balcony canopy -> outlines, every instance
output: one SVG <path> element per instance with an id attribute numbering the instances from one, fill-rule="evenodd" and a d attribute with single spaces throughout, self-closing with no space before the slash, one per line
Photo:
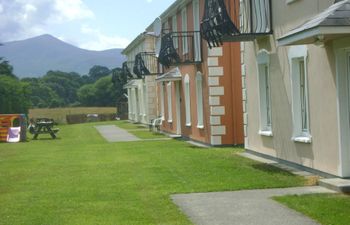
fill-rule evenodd
<path id="1" fill-rule="evenodd" d="M 350 34 L 350 0 L 344 0 L 336 3 L 331 6 L 327 9 L 321 13 L 313 17 L 312 18 L 296 28 L 292 30 L 280 38 L 278 40 L 278 45 L 282 46 L 291 45 L 313 44 L 335 39 L 347 36 Z"/>
<path id="2" fill-rule="evenodd" d="M 156 78 L 156 81 L 159 82 L 176 81 L 180 81 L 182 80 L 182 76 L 180 71 L 178 67 L 177 67 L 173 69 L 166 73 L 165 73 L 162 75 Z"/>

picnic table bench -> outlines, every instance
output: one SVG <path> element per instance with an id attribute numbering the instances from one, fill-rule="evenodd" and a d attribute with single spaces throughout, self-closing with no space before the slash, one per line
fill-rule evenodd
<path id="1" fill-rule="evenodd" d="M 57 138 L 56 137 L 56 133 L 60 130 L 57 128 L 53 128 L 54 124 L 54 121 L 51 119 L 38 119 L 33 127 L 32 131 L 31 131 L 34 135 L 33 139 L 37 139 L 40 134 L 50 134 L 53 139 Z"/>

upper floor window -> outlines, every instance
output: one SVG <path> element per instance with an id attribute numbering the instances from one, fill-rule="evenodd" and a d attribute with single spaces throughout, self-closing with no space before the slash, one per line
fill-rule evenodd
<path id="1" fill-rule="evenodd" d="M 303 45 L 304 46 L 294 46 L 290 48 L 288 55 L 290 63 L 292 90 L 292 99 L 293 121 L 293 140 L 295 141 L 309 143 L 311 142 L 310 126 L 309 115 L 309 109 L 308 86 L 307 63 L 307 47 Z"/>
<path id="2" fill-rule="evenodd" d="M 193 3 L 193 15 L 194 31 L 200 31 L 200 15 L 199 4 L 199 0 L 194 0 Z M 201 61 L 201 45 L 200 47 L 201 41 L 200 32 L 195 32 L 194 35 L 194 45 L 195 61 Z"/>
<path id="3" fill-rule="evenodd" d="M 270 90 L 271 92 L 270 79 L 270 60 L 268 52 L 265 50 L 263 50 L 258 53 L 257 59 L 258 67 L 258 74 L 259 96 L 259 101 L 260 123 L 260 128 L 259 132 L 261 135 L 272 136 L 272 124 L 271 101 L 271 95 Z"/>
<path id="4" fill-rule="evenodd" d="M 175 32 L 175 34 L 178 30 L 177 25 L 178 27 L 177 22 L 177 15 L 175 14 L 172 18 L 172 32 Z M 176 37 L 173 38 L 174 48 L 177 49 L 178 49 L 178 38 Z"/>
<path id="5" fill-rule="evenodd" d="M 186 126 L 191 126 L 191 108 L 190 97 L 191 99 L 190 90 L 190 81 L 189 76 L 190 75 L 186 74 L 184 80 L 184 88 L 185 102 L 185 106 L 186 122 Z"/>
<path id="6" fill-rule="evenodd" d="M 197 72 L 196 79 L 196 88 L 197 106 L 197 126 L 198 128 L 202 128 L 204 127 L 203 120 L 203 95 L 202 78 L 202 74 L 199 72 Z"/>
<path id="7" fill-rule="evenodd" d="M 182 32 L 186 32 L 188 31 L 187 24 L 187 8 L 186 6 L 181 10 L 182 26 Z M 188 42 L 187 38 L 183 38 L 182 42 L 183 54 L 187 54 L 188 52 Z"/>

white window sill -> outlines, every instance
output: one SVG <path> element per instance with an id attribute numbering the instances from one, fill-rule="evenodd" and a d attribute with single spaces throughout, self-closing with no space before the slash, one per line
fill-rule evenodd
<path id="1" fill-rule="evenodd" d="M 191 123 L 189 123 L 185 125 L 188 127 L 191 127 Z"/>
<path id="2" fill-rule="evenodd" d="M 270 130 L 260 130 L 259 133 L 259 135 L 263 136 L 272 137 L 273 136 L 273 132 Z"/>
<path id="3" fill-rule="evenodd" d="M 202 129 L 204 129 L 204 125 L 197 125 L 197 128 Z"/>
<path id="4" fill-rule="evenodd" d="M 292 137 L 292 139 L 294 142 L 307 143 L 312 143 L 312 138 L 309 134 L 308 136 L 300 136 Z"/>
<path id="5" fill-rule="evenodd" d="M 172 123 L 174 121 L 172 120 L 168 120 L 168 123 Z"/>

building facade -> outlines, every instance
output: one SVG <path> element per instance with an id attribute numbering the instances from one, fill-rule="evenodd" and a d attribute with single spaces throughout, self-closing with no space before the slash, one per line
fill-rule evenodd
<path id="1" fill-rule="evenodd" d="M 185 138 L 211 145 L 232 145 L 243 144 L 243 125 L 242 92 L 240 56 L 240 43 L 227 43 L 219 47 L 208 47 L 207 43 L 202 41 L 200 29 L 202 16 L 204 12 L 204 1 L 194 0 L 177 0 L 155 21 L 155 30 L 159 29 L 161 23 L 161 34 L 158 38 L 159 47 L 158 58 L 163 67 L 162 74 L 157 77 L 158 87 L 158 110 L 162 119 L 161 130 L 166 133 L 174 134 Z"/>
<path id="2" fill-rule="evenodd" d="M 311 1 L 307 0 L 242 0 L 238 8 L 240 23 L 234 23 L 241 32 L 246 24 L 250 24 L 249 31 L 244 36 L 242 32 L 223 36 L 227 41 L 241 41 L 243 90 L 244 102 L 245 148 L 256 153 L 276 158 L 329 174 L 344 177 L 350 177 L 350 144 L 349 140 L 350 128 L 349 122 L 350 108 L 350 85 L 349 80 L 350 62 L 350 25 L 350 1 L 318 0 Z M 232 7 L 234 1 L 230 1 Z"/>
<path id="3" fill-rule="evenodd" d="M 135 39 L 121 52 L 127 57 L 127 61 L 123 65 L 123 70 L 124 76 L 128 76 L 128 83 L 123 87 L 127 90 L 128 102 L 128 119 L 135 123 L 149 124 L 150 121 L 158 117 L 157 110 L 156 84 L 155 79 L 158 72 L 158 65 L 155 53 L 155 38 L 152 32 L 144 32 Z"/>

